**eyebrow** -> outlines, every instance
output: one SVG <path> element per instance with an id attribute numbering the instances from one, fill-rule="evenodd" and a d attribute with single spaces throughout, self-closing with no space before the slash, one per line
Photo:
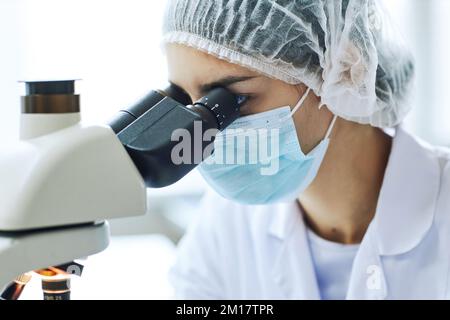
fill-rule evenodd
<path id="1" fill-rule="evenodd" d="M 204 84 L 199 87 L 199 90 L 201 94 L 205 94 L 215 88 L 220 87 L 225 87 L 225 88 L 233 84 L 240 82 L 246 81 L 257 77 L 255 76 L 239 76 L 241 77 L 233 76 L 228 76 L 212 82 L 210 83 Z"/>
<path id="2" fill-rule="evenodd" d="M 223 78 L 222 78 L 209 83 L 204 84 L 200 85 L 199 89 L 199 93 L 202 95 L 206 94 L 213 89 L 219 87 L 225 87 L 225 88 L 231 85 L 239 82 L 243 82 L 254 78 L 257 78 L 257 76 L 228 76 Z M 187 94 L 186 90 L 180 86 L 173 83 L 173 82 L 169 81 L 169 83 L 177 87 L 183 91 Z"/>

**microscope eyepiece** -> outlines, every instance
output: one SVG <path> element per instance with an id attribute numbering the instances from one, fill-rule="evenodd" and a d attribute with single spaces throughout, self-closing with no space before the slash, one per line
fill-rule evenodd
<path id="1" fill-rule="evenodd" d="M 26 95 L 21 97 L 22 114 L 51 114 L 74 113 L 80 112 L 80 106 L 79 95 L 75 95 L 75 80 L 60 80 L 56 81 L 25 81 Z"/>
<path id="2" fill-rule="evenodd" d="M 26 88 L 26 95 L 33 95 L 40 94 L 44 95 L 55 94 L 74 94 L 75 86 L 75 80 L 59 80 L 55 81 L 37 81 L 25 82 Z"/>
<path id="3" fill-rule="evenodd" d="M 110 124 L 137 167 L 148 187 L 163 187 L 171 184 L 179 180 L 208 156 L 203 152 L 214 140 L 214 136 L 228 126 L 239 117 L 241 105 L 246 101 L 226 88 L 215 88 L 202 98 L 192 104 L 188 95 L 177 86 L 173 85 L 162 91 L 152 91 L 135 105 L 121 111 Z M 180 142 L 181 136 L 185 136 L 191 141 L 186 141 L 186 146 L 181 155 L 175 155 L 176 148 Z M 205 134 L 209 130 L 215 130 L 213 137 L 208 139 Z"/>
<path id="4" fill-rule="evenodd" d="M 214 115 L 217 121 L 218 129 L 221 130 L 225 129 L 228 126 L 239 116 L 239 111 L 240 107 L 244 102 L 240 97 L 234 94 L 228 90 L 224 88 L 215 88 L 209 92 L 206 96 L 202 97 L 201 99 L 194 103 L 194 106 L 202 106 L 206 108 L 211 111 Z"/>

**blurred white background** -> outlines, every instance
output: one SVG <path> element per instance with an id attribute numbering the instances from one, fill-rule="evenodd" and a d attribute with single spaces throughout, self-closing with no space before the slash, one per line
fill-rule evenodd
<path id="1" fill-rule="evenodd" d="M 82 115 L 86 122 L 105 123 L 119 109 L 128 105 L 153 88 L 161 88 L 166 84 L 167 76 L 164 58 L 160 46 L 160 34 L 164 1 L 134 0 L 0 0 L 0 147 L 3 139 L 17 139 L 19 120 L 19 97 L 23 89 L 16 81 L 28 79 L 82 78 L 77 91 L 81 94 Z M 450 0 L 384 0 L 416 58 L 417 70 L 416 90 L 412 112 L 405 121 L 409 130 L 432 143 L 450 146 L 450 90 L 448 82 L 450 71 L 450 42 L 448 34 L 450 27 Z M 156 233 L 164 234 L 176 242 L 195 210 L 197 202 L 205 187 L 198 174 L 194 172 L 173 186 L 149 192 L 149 214 L 143 217 L 112 222 L 113 235 L 147 234 Z M 153 252 L 142 252 L 143 257 Z"/>
<path id="2" fill-rule="evenodd" d="M 23 85 L 17 80 L 52 79 L 83 79 L 77 82 L 77 91 L 81 96 L 81 112 L 84 121 L 96 123 L 106 123 L 119 109 L 127 106 L 152 89 L 165 87 L 167 83 L 166 65 L 160 44 L 161 25 L 165 1 L 133 0 L 129 1 L 117 0 L 38 0 L 0 0 L 0 109 L 2 113 L 0 120 L 0 133 L 3 139 L 17 139 L 19 124 L 19 96 L 24 92 Z M 184 211 L 189 211 L 189 202 L 199 198 L 204 188 L 203 180 L 194 172 L 175 185 L 161 190 L 152 190 L 149 194 L 153 211 L 162 210 L 177 213 L 180 203 Z M 123 221 L 112 221 L 112 231 L 117 234 L 159 231 L 170 234 L 174 240 L 178 238 L 167 226 L 164 221 L 149 220 L 138 219 Z M 186 212 L 178 215 L 176 222 L 184 224 Z M 166 200 L 181 199 L 175 202 Z"/>

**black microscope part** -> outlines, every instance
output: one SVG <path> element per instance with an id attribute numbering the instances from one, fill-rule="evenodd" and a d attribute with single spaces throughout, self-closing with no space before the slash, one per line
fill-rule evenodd
<path id="1" fill-rule="evenodd" d="M 191 104 L 190 97 L 185 93 L 177 86 L 172 84 L 163 90 L 153 90 L 148 93 L 132 105 L 119 111 L 114 117 L 114 118 L 109 121 L 109 125 L 113 130 L 117 134 L 124 129 L 133 122 L 154 106 L 160 102 L 164 97 L 170 97 L 176 101 L 182 104 L 187 105 Z"/>
<path id="2" fill-rule="evenodd" d="M 135 105 L 121 111 L 109 124 L 114 131 L 132 159 L 148 187 L 158 188 L 167 186 L 179 180 L 199 164 L 203 159 L 203 152 L 213 141 L 204 141 L 203 137 L 205 132 L 211 128 L 218 132 L 224 129 L 239 117 L 240 108 L 246 100 L 225 88 L 216 88 L 212 90 L 204 97 L 192 104 L 187 105 L 190 100 L 187 94 L 173 85 L 162 91 L 153 91 Z M 172 158 L 172 152 L 179 141 L 172 141 L 173 133 L 180 129 L 187 131 L 191 138 L 190 161 L 175 164 Z M 201 137 L 197 137 L 196 126 L 201 128 Z M 201 139 L 198 143 L 192 139 Z"/>
<path id="3" fill-rule="evenodd" d="M 0 296 L 0 300 L 18 300 L 24 289 L 25 288 L 25 284 L 15 282 L 11 282 L 1 294 Z"/>
<path id="4" fill-rule="evenodd" d="M 62 94 L 74 94 L 75 90 L 75 80 L 59 80 L 55 81 L 33 81 L 25 82 L 26 86 L 26 95 L 35 95 L 39 94 L 39 95 Z"/>
<path id="5" fill-rule="evenodd" d="M 43 298 L 45 300 L 49 300 L 53 301 L 58 300 L 71 300 L 70 282 L 70 278 L 54 279 L 42 279 L 41 284 L 42 282 Z"/>
<path id="6" fill-rule="evenodd" d="M 188 105 L 192 104 L 192 101 L 189 95 L 182 89 L 178 86 L 174 84 L 171 83 L 167 88 L 163 90 L 165 94 L 175 100 L 184 105 Z"/>
<path id="7" fill-rule="evenodd" d="M 109 125 L 113 130 L 117 135 L 124 129 L 136 120 L 155 105 L 159 103 L 165 96 L 164 92 L 152 90 L 144 96 L 134 104 L 126 108 L 121 110 L 109 121 Z"/>
<path id="8" fill-rule="evenodd" d="M 201 105 L 205 107 L 211 111 L 216 118 L 218 125 L 218 129 L 222 130 L 229 126 L 239 115 L 239 110 L 242 104 L 245 103 L 245 99 L 242 101 L 242 96 L 238 96 L 227 90 L 223 88 L 215 88 L 209 92 L 206 96 L 202 97 L 199 101 L 195 102 L 194 105 Z"/>
<path id="9" fill-rule="evenodd" d="M 67 263 L 56 266 L 54 267 L 65 272 L 70 273 L 68 274 L 73 274 L 77 276 L 81 276 L 82 272 L 83 272 L 84 266 L 81 264 L 74 261 Z M 80 273 L 73 273 L 73 271 L 77 271 Z"/>

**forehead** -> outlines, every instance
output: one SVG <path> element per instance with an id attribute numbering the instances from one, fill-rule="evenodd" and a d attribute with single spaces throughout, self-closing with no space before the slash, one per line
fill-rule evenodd
<path id="1" fill-rule="evenodd" d="M 188 46 L 177 44 L 169 44 L 165 46 L 166 52 L 169 80 L 176 84 L 181 86 L 187 91 L 194 92 L 197 88 L 203 84 L 213 82 L 219 78 L 230 76 L 252 76 L 257 74 L 244 67 L 219 59 L 214 56 Z"/>

